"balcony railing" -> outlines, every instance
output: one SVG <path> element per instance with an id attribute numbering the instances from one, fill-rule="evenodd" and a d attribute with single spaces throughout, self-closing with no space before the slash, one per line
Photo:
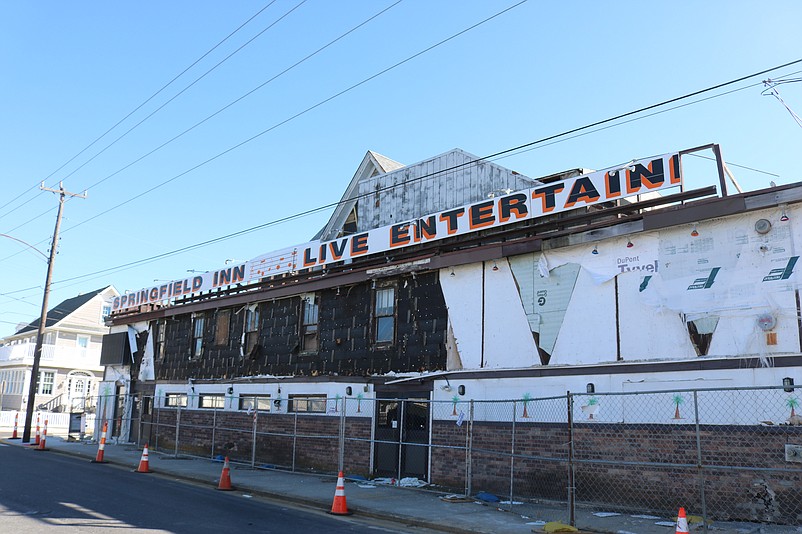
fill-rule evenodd
<path id="1" fill-rule="evenodd" d="M 101 349 L 95 349 L 54 345 L 43 345 L 41 362 L 52 366 L 82 368 L 99 367 Z M 22 365 L 32 365 L 35 346 L 34 342 L 0 347 L 0 362 L 13 362 Z"/>

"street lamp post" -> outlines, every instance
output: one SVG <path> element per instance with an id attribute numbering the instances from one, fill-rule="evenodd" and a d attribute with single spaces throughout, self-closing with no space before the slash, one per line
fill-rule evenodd
<path id="1" fill-rule="evenodd" d="M 35 406 L 35 398 L 38 387 L 38 378 L 48 307 L 48 301 L 52 276 L 52 271 L 57 251 L 59 233 L 64 201 L 67 196 L 86 198 L 86 191 L 82 194 L 68 193 L 63 187 L 63 183 L 58 184 L 60 188 L 56 190 L 44 187 L 44 181 L 39 188 L 45 191 L 59 193 L 59 204 L 53 238 L 48 263 L 40 320 L 38 328 L 28 395 L 25 422 L 23 432 L 22 443 L 30 443 L 33 413 Z"/>

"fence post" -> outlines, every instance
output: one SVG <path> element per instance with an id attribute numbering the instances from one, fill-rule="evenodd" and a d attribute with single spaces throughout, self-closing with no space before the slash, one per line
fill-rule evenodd
<path id="1" fill-rule="evenodd" d="M 573 396 L 569 390 L 566 395 L 567 403 L 568 433 L 568 502 L 569 525 L 575 526 L 575 489 L 574 456 L 573 416 Z"/>
<path id="2" fill-rule="evenodd" d="M 471 398 L 469 408 L 469 417 L 468 430 L 466 438 L 467 442 L 466 454 L 467 458 L 467 478 L 466 482 L 467 488 L 466 495 L 470 495 L 472 492 L 472 449 L 473 437 L 474 407 L 474 400 Z"/>
<path id="3" fill-rule="evenodd" d="M 156 440 L 155 442 L 156 446 L 155 450 L 159 450 L 160 425 L 160 416 L 161 406 L 157 405 L 157 398 L 158 397 L 154 396 L 154 408 L 156 411 Z"/>
<path id="4" fill-rule="evenodd" d="M 698 395 L 698 391 L 694 389 L 693 394 L 694 404 L 695 426 L 697 453 L 697 475 L 698 475 L 703 522 L 702 522 L 704 531 L 708 531 L 705 491 L 705 478 L 703 470 L 702 461 L 701 436 L 699 416 Z"/>
<path id="5" fill-rule="evenodd" d="M 217 408 L 213 412 L 213 424 L 212 429 L 211 444 L 210 459 L 214 459 L 215 444 L 216 434 L 216 420 Z"/>
<path id="6" fill-rule="evenodd" d="M 258 404 L 254 411 L 252 429 L 252 443 L 251 466 L 253 468 L 255 468 L 256 457 L 257 437 L 257 426 L 259 409 L 258 411 Z"/>
<path id="7" fill-rule="evenodd" d="M 346 403 L 347 397 L 344 396 L 342 399 L 342 409 L 340 415 L 339 448 L 338 469 L 339 473 L 344 471 L 345 438 L 346 410 Z"/>
<path id="8" fill-rule="evenodd" d="M 138 448 L 139 444 L 140 445 L 142 433 L 143 433 L 143 420 L 144 402 L 145 398 L 143 393 L 140 392 L 136 394 L 139 400 L 135 403 L 138 407 L 138 413 L 139 419 L 136 444 Z"/>
<path id="9" fill-rule="evenodd" d="M 297 434 L 298 411 L 294 409 L 293 416 L 294 416 L 293 423 L 293 429 L 292 452 L 292 472 L 295 472 L 296 468 L 296 456 Z"/>
<path id="10" fill-rule="evenodd" d="M 515 450 L 515 445 L 517 410 L 517 401 L 513 400 L 512 428 L 511 431 L 511 444 L 510 467 L 510 510 L 512 512 L 514 492 L 514 472 Z"/>
<path id="11" fill-rule="evenodd" d="M 398 423 L 399 435 L 399 441 L 397 461 L 397 480 L 401 479 L 402 458 L 404 438 L 404 426 L 406 405 L 406 401 L 402 400 L 397 400 L 400 404 L 399 417 Z"/>
<path id="12" fill-rule="evenodd" d="M 181 415 L 181 408 L 180 404 L 177 406 L 176 423 L 175 439 L 174 456 L 178 458 L 179 444 L 180 423 Z"/>

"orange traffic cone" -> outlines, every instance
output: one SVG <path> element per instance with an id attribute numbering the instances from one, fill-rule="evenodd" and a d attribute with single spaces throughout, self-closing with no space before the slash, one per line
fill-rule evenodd
<path id="1" fill-rule="evenodd" d="M 139 465 L 136 472 L 141 473 L 150 473 L 149 467 L 148 446 L 147 442 L 144 447 Z"/>
<path id="2" fill-rule="evenodd" d="M 104 420 L 99 446 L 95 460 L 92 460 L 93 463 L 107 463 L 104 459 L 104 453 L 106 441 L 108 423 Z"/>
<path id="3" fill-rule="evenodd" d="M 344 475 L 342 471 L 339 471 L 338 476 L 335 494 L 330 514 L 339 515 L 351 515 L 347 508 L 346 498 L 344 488 Z"/>
<path id="4" fill-rule="evenodd" d="M 40 436 L 40 427 L 39 423 L 40 421 L 38 413 L 37 415 L 36 428 L 34 445 L 37 446 L 39 445 L 41 439 Z"/>
<path id="5" fill-rule="evenodd" d="M 46 440 L 48 420 L 45 418 L 44 425 L 42 435 L 38 446 L 33 450 L 42 451 L 47 451 L 50 449 L 46 448 Z"/>
<path id="6" fill-rule="evenodd" d="M 686 514 L 684 507 L 680 507 L 679 509 L 676 527 L 676 534 L 689 534 L 689 529 Z"/>
<path id="7" fill-rule="evenodd" d="M 217 489 L 220 490 L 229 491 L 234 490 L 231 483 L 229 461 L 228 457 L 226 455 L 224 462 L 223 468 Z"/>
<path id="8" fill-rule="evenodd" d="M 12 440 L 20 439 L 18 436 L 18 421 L 19 415 L 18 411 L 15 415 L 15 417 L 14 424 L 12 437 L 8 439 L 14 439 Z"/>

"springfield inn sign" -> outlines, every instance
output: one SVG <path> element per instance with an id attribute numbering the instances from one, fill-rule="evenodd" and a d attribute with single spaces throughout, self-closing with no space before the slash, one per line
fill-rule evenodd
<path id="1" fill-rule="evenodd" d="M 238 265 L 174 281 L 123 295 L 113 300 L 113 312 L 145 304 L 161 303 L 168 304 L 178 297 L 235 284 L 247 283 L 264 278 L 392 250 L 461 235 L 636 195 L 676 187 L 682 184 L 678 152 L 653 158 L 634 161 L 625 167 L 588 173 L 562 181 L 513 192 L 509 194 L 428 215 L 409 221 L 386 226 L 328 241 L 314 241 L 261 255 Z"/>

